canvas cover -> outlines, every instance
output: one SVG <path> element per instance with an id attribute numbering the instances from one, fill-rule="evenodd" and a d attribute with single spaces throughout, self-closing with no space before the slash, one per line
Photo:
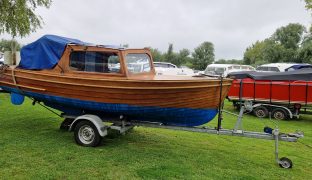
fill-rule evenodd
<path id="1" fill-rule="evenodd" d="M 310 69 L 304 69 L 300 70 L 284 72 L 258 72 L 252 71 L 234 72 L 229 74 L 228 76 L 229 78 L 238 79 L 250 78 L 256 80 L 263 80 L 282 81 L 289 81 L 287 80 L 294 81 L 300 80 L 307 81 L 312 81 L 312 70 Z"/>
<path id="2" fill-rule="evenodd" d="M 52 69 L 59 61 L 62 55 L 67 44 L 87 45 L 91 45 L 88 43 L 86 43 L 76 39 L 69 38 L 53 35 L 45 35 L 36 41 L 23 47 L 21 50 L 21 60 L 18 67 L 24 69 L 38 70 L 45 69 Z"/>
<path id="3" fill-rule="evenodd" d="M 312 71 L 312 65 L 308 64 L 298 64 L 294 65 L 284 70 L 287 71 L 293 70 L 304 69 L 311 69 Z"/>

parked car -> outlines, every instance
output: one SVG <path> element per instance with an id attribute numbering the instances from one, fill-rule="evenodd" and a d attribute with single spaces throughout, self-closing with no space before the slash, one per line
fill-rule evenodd
<path id="1" fill-rule="evenodd" d="M 204 72 L 204 74 L 208 75 L 217 76 L 221 76 L 226 77 L 229 73 L 233 72 L 244 71 L 255 71 L 255 68 L 251 66 L 247 65 L 231 64 L 212 64 L 208 65 Z"/>
<path id="2" fill-rule="evenodd" d="M 256 71 L 261 72 L 282 72 L 294 70 L 305 68 L 312 68 L 312 65 L 308 64 L 296 63 L 272 63 L 268 64 L 264 64 L 256 68 Z"/>
<path id="3" fill-rule="evenodd" d="M 165 62 L 154 62 L 154 64 L 155 70 L 157 75 L 186 75 L 190 76 L 195 75 L 193 70 L 189 68 L 184 66 L 180 68 L 179 68 L 175 65 L 171 63 Z"/>

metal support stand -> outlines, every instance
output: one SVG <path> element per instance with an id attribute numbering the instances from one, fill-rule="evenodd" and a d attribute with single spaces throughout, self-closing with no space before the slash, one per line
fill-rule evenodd
<path id="1" fill-rule="evenodd" d="M 219 100 L 218 115 L 218 123 L 217 128 L 218 132 L 222 127 L 221 126 L 222 121 L 221 123 L 222 119 L 222 107 L 221 109 L 222 105 L 222 90 L 223 82 L 223 78 L 224 77 L 220 76 L 221 80 L 220 81 L 220 91 Z"/>
<path id="2" fill-rule="evenodd" d="M 127 131 L 128 131 L 134 128 L 134 125 L 130 124 L 127 124 L 126 121 L 122 120 L 120 124 L 119 122 L 120 125 L 116 124 L 118 123 L 108 126 L 109 129 L 111 129 L 119 131 L 120 134 L 125 135 Z"/>
<path id="3" fill-rule="evenodd" d="M 279 146 L 279 129 L 274 129 L 273 132 L 272 132 L 275 138 L 275 158 L 276 162 L 280 167 L 288 169 L 288 168 L 292 168 L 293 164 L 291 160 L 286 157 L 283 157 L 279 159 L 278 144 Z"/>
<path id="4" fill-rule="evenodd" d="M 239 113 L 236 124 L 235 125 L 233 132 L 236 133 L 242 133 L 243 131 L 242 124 L 243 114 L 245 110 L 244 106 L 242 106 Z"/>

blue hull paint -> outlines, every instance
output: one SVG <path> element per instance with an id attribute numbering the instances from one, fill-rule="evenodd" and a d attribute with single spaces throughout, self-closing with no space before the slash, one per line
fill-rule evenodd
<path id="1" fill-rule="evenodd" d="M 167 125 L 186 126 L 196 126 L 204 124 L 212 120 L 216 115 L 218 111 L 217 109 L 203 109 L 181 108 L 168 108 L 145 106 L 139 106 L 123 104 L 119 104 L 103 103 L 67 98 L 36 93 L 30 92 L 22 92 L 27 96 L 35 98 L 36 100 L 44 102 L 48 106 L 61 111 L 68 115 L 81 115 L 85 113 L 91 113 L 96 114 L 100 116 L 115 115 L 125 115 L 129 119 L 133 119 L 143 121 L 158 122 L 163 123 Z M 19 93 L 19 90 L 13 88 L 1 87 L 5 90 L 9 92 Z"/>

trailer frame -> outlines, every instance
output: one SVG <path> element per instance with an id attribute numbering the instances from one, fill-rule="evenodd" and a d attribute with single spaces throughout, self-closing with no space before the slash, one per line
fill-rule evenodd
<path id="1" fill-rule="evenodd" d="M 237 120 L 233 129 L 224 129 L 220 127 L 212 128 L 207 127 L 203 126 L 195 127 L 187 127 L 167 125 L 161 123 L 155 122 L 145 122 L 132 120 L 128 121 L 126 117 L 122 115 L 115 119 L 110 119 L 100 118 L 99 116 L 93 115 L 72 116 L 62 115 L 66 119 L 72 119 L 72 122 L 68 126 L 68 131 L 74 131 L 76 136 L 77 136 L 79 129 L 75 126 L 80 122 L 85 122 L 90 124 L 90 121 L 94 126 L 93 131 L 98 131 L 98 135 L 102 138 L 108 134 L 108 130 L 111 129 L 116 131 L 124 135 L 130 130 L 137 126 L 166 129 L 186 131 L 193 132 L 197 132 L 211 134 L 244 137 L 270 140 L 274 140 L 275 156 L 275 161 L 280 167 L 285 168 L 291 168 L 293 164 L 291 160 L 285 157 L 279 158 L 279 153 L 278 149 L 279 145 L 279 141 L 296 142 L 300 138 L 304 136 L 302 132 L 298 132 L 285 134 L 280 132 L 280 131 L 277 125 L 274 129 L 267 127 L 265 127 L 263 132 L 246 131 L 242 129 L 243 115 L 246 110 L 250 111 L 250 107 L 247 105 L 241 107 L 239 114 L 232 113 L 222 109 L 220 115 L 220 119 L 222 119 L 222 112 L 232 115 L 237 116 Z M 77 142 L 77 138 L 79 139 L 79 137 L 75 137 L 77 143 L 83 146 L 96 146 L 99 144 L 85 144 Z M 106 123 L 112 123 L 110 124 L 104 124 Z"/>

